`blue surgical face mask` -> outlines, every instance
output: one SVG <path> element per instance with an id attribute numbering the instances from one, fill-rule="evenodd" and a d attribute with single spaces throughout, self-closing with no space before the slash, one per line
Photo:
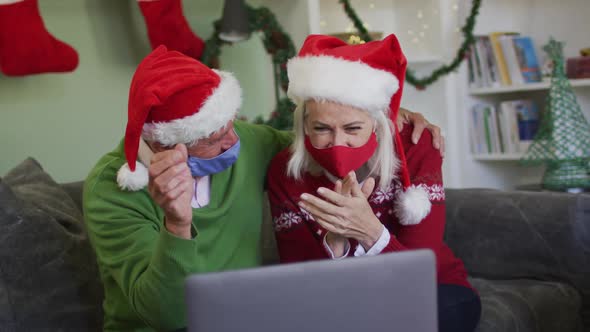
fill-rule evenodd
<path id="1" fill-rule="evenodd" d="M 187 162 L 190 170 L 193 177 L 200 177 L 215 174 L 223 171 L 235 163 L 238 157 L 240 150 L 240 141 L 238 137 L 238 141 L 229 149 L 217 156 L 209 159 L 203 159 L 191 156 L 189 156 Z"/>

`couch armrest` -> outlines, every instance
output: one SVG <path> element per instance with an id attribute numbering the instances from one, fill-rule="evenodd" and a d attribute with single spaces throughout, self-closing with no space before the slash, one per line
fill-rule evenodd
<path id="1" fill-rule="evenodd" d="M 573 285 L 590 297 L 590 195 L 547 192 L 504 191 L 485 189 L 446 189 L 447 215 L 445 241 L 463 261 L 471 275 L 494 279 L 529 278 L 554 281 L 563 281 Z"/>

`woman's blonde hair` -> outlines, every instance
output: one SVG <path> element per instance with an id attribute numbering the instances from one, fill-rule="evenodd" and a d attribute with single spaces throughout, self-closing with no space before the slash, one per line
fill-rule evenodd
<path id="1" fill-rule="evenodd" d="M 399 166 L 399 160 L 394 148 L 393 136 L 394 132 L 393 124 L 387 115 L 389 111 L 379 111 L 375 112 L 366 112 L 375 120 L 376 124 L 375 130 L 378 143 L 377 150 L 367 163 L 368 168 L 370 171 L 369 176 L 378 177 L 379 179 L 378 186 L 383 189 L 387 188 L 396 177 L 396 173 Z M 294 114 L 294 128 L 295 138 L 290 148 L 292 155 L 288 163 L 287 170 L 288 175 L 298 180 L 302 178 L 303 173 L 308 172 L 316 172 L 322 168 L 314 161 L 306 150 L 304 142 L 305 136 L 305 120 L 307 116 L 304 101 L 297 104 Z M 321 99 L 316 101 L 323 102 Z"/>

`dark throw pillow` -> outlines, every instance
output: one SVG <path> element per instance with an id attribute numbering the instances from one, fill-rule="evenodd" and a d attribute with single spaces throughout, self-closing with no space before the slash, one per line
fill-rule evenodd
<path id="1" fill-rule="evenodd" d="M 85 232 L 82 215 L 72 199 L 42 168 L 35 160 L 29 158 L 5 175 L 0 181 L 0 331 L 102 331 L 102 312 L 101 305 L 103 292 L 95 257 Z"/>

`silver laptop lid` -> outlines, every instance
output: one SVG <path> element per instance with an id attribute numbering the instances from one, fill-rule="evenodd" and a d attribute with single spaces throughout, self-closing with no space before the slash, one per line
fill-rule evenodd
<path id="1" fill-rule="evenodd" d="M 188 330 L 198 332 L 227 332 L 231 331 L 282 332 L 372 332 L 396 331 L 409 332 L 434 332 L 437 328 L 436 271 L 434 254 L 427 249 L 389 254 L 384 254 L 372 257 L 350 258 L 338 261 L 326 260 L 226 272 L 194 275 L 186 280 L 186 293 Z"/>

